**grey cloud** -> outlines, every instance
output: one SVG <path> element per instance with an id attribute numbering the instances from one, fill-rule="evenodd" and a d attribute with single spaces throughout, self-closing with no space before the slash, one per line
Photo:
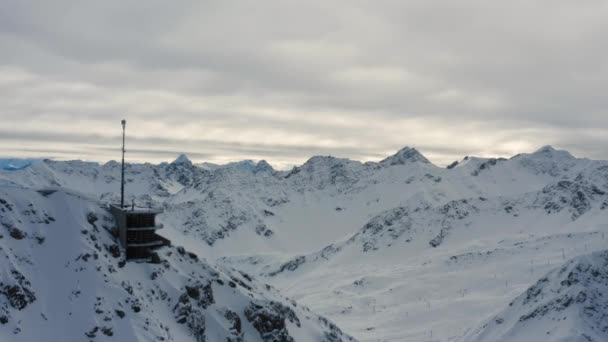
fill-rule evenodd
<path id="1" fill-rule="evenodd" d="M 325 148 L 313 145 L 283 146 L 279 145 L 267 145 L 256 143 L 239 143 L 199 139 L 179 139 L 145 138 L 130 137 L 127 142 L 128 157 L 135 161 L 169 161 L 181 153 L 185 153 L 195 161 L 218 161 L 222 162 L 239 160 L 249 158 L 260 159 L 281 160 L 276 166 L 283 168 L 292 165 L 298 164 L 313 155 L 333 155 L 358 159 L 367 159 L 371 158 L 378 160 L 385 157 L 386 155 L 358 148 Z M 68 135 L 60 133 L 28 131 L 24 132 L 0 131 L 0 141 L 4 146 L 4 150 L 19 152 L 24 152 L 37 157 L 48 157 L 64 159 L 76 159 L 80 156 L 85 159 L 94 160 L 96 155 L 101 155 L 110 159 L 116 159 L 119 155 L 121 139 L 119 135 L 109 136 L 75 133 Z M 33 146 L 46 146 L 59 141 L 66 145 L 60 148 L 30 147 Z M 228 159 L 214 159 L 218 155 L 228 156 Z M 206 153 L 197 152 L 197 150 L 210 151 Z M 25 146 L 20 142 L 27 141 Z"/>
<path id="2" fill-rule="evenodd" d="M 505 156 L 550 143 L 597 158 L 608 158 L 606 152 L 590 147 L 587 154 L 579 140 L 598 147 L 604 141 L 600 134 L 587 135 L 588 130 L 608 127 L 608 102 L 604 93 L 608 85 L 608 20 L 608 6 L 600 1 L 526 1 L 492 2 L 477 0 L 451 1 L 343 1 L 321 2 L 274 1 L 258 2 L 195 1 L 165 2 L 106 1 L 102 2 L 61 0 L 52 2 L 6 0 L 0 6 L 0 116 L 5 131 L 21 131 L 20 136 L 2 138 L 16 142 L 22 139 L 43 154 L 45 144 L 77 143 L 86 128 L 99 144 L 110 146 L 117 120 L 124 117 L 140 125 L 130 132 L 143 159 L 167 157 L 179 141 L 201 158 L 232 160 L 249 154 L 284 165 L 305 160 L 308 154 L 327 154 L 366 159 L 378 158 L 405 145 L 417 146 L 440 164 L 472 154 Z M 109 158 L 101 148 L 89 153 L 91 158 Z M 33 132 L 55 131 L 45 139 Z M 159 151 L 154 157 L 146 151 Z"/>

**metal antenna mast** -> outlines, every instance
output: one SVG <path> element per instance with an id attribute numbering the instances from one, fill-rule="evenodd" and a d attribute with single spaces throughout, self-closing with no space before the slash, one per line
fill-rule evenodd
<path id="1" fill-rule="evenodd" d="M 124 118 L 121 122 L 123 131 L 123 135 L 122 154 L 121 177 L 121 209 L 124 208 L 124 184 L 125 186 L 124 177 L 124 165 L 125 145 L 125 133 L 126 121 Z"/>

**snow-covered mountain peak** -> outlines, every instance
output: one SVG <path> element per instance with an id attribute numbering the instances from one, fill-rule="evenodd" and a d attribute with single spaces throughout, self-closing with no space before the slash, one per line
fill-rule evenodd
<path id="1" fill-rule="evenodd" d="M 120 166 L 120 163 L 114 160 L 111 160 L 107 162 L 102 166 L 109 168 L 111 168 L 115 167 Z"/>
<path id="2" fill-rule="evenodd" d="M 540 148 L 535 152 L 533 153 L 552 153 L 557 151 L 553 146 L 549 145 L 546 145 Z"/>
<path id="3" fill-rule="evenodd" d="M 563 150 L 557 150 L 550 146 L 544 146 L 535 152 L 528 154 L 520 154 L 515 156 L 511 159 L 533 172 L 537 174 L 547 174 L 555 177 L 567 174 L 575 168 L 578 160 L 571 154 L 567 151 Z"/>
<path id="4" fill-rule="evenodd" d="M 381 165 L 404 165 L 408 163 L 419 162 L 427 164 L 431 164 L 431 162 L 415 148 L 405 147 L 399 151 L 395 154 L 385 159 L 380 162 Z"/>
<path id="5" fill-rule="evenodd" d="M 307 175 L 306 178 L 310 180 L 315 179 L 325 179 L 334 175 L 334 177 L 338 173 L 352 173 L 357 169 L 363 165 L 359 162 L 344 158 L 339 158 L 332 156 L 313 156 L 302 165 L 294 167 L 291 171 L 286 174 L 285 178 L 289 178 L 302 172 Z"/>
<path id="6" fill-rule="evenodd" d="M 174 164 L 192 164 L 191 160 L 188 158 L 186 154 L 181 154 L 171 163 Z"/>
<path id="7" fill-rule="evenodd" d="M 197 167 L 204 170 L 215 170 L 221 166 L 213 163 L 205 162 L 204 163 L 196 164 Z"/>
<path id="8" fill-rule="evenodd" d="M 536 151 L 531 154 L 531 156 L 545 158 L 556 158 L 571 159 L 575 159 L 575 157 L 567 151 L 555 149 L 553 146 L 548 145 L 543 147 L 542 147 Z"/>
<path id="9" fill-rule="evenodd" d="M 311 167 L 324 165 L 328 165 L 330 166 L 338 164 L 343 164 L 351 162 L 354 162 L 350 160 L 343 158 L 339 158 L 332 156 L 313 156 L 300 167 L 304 169 Z"/>
<path id="10" fill-rule="evenodd" d="M 224 164 L 223 168 L 232 168 L 246 170 L 253 171 L 255 168 L 257 164 L 252 160 L 242 160 L 244 161 L 232 162 L 225 165 Z M 222 168 L 222 167 L 221 165 L 220 168 Z"/>
<path id="11" fill-rule="evenodd" d="M 272 166 L 265 160 L 260 160 L 256 165 L 254 169 L 253 170 L 254 173 L 267 172 L 273 172 L 274 170 Z"/>

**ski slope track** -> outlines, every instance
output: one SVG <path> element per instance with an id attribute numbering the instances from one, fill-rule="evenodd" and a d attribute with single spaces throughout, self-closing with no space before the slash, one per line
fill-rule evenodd
<path id="1" fill-rule="evenodd" d="M 362 162 L 327 156 L 316 156 L 289 171 L 275 170 L 266 161 L 245 161 L 222 165 L 193 163 L 183 154 L 170 164 L 126 164 L 127 201 L 164 208 L 158 219 L 165 225 L 162 234 L 175 245 L 161 251 L 161 265 L 123 263 L 112 234 L 114 223 L 103 207 L 119 199 L 120 163 L 39 160 L 20 170 L 0 171 L 0 196 L 11 208 L 2 212 L 0 252 L 5 259 L 0 280 L 0 336 L 25 342 L 43 336 L 80 340 L 90 332 L 98 340 L 195 340 L 205 335 L 207 340 L 284 341 L 283 337 L 303 341 L 372 341 L 606 341 L 605 264 L 601 261 L 608 247 L 608 161 L 578 159 L 567 152 L 548 147 L 507 159 L 467 157 L 444 168 L 434 165 L 416 149 L 407 147 L 379 162 Z M 565 285 L 571 272 L 577 280 Z M 132 312 L 134 302 L 144 314 Z M 235 333 L 235 321 L 240 322 L 240 333 Z M 126 314 L 117 318 L 116 309 Z M 213 304 L 206 296 L 212 292 Z"/>

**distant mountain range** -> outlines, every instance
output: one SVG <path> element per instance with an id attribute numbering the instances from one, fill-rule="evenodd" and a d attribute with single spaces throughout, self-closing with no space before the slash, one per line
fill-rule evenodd
<path id="1" fill-rule="evenodd" d="M 163 267 L 133 264 L 118 268 L 119 259 L 104 256 L 115 242 L 100 228 L 114 226 L 102 206 L 119 200 L 120 163 L 39 160 L 17 171 L 0 171 L 0 208 L 7 202 L 1 217 L 4 231 L 0 246 L 11 262 L 5 268 L 0 282 L 23 289 L 18 297 L 28 302 L 28 290 L 38 299 L 16 311 L 7 288 L 3 292 L 8 301 L 0 302 L 9 323 L 0 326 L 0 337 L 26 341 L 39 336 L 25 332 L 29 330 L 59 336 L 40 314 L 49 317 L 43 283 L 53 270 L 71 283 L 52 283 L 49 288 L 66 288 L 77 292 L 83 282 L 110 293 L 123 282 L 144 284 L 128 300 L 142 302 L 153 327 L 147 333 L 139 316 L 128 316 L 135 332 L 125 330 L 123 320 L 105 319 L 111 307 L 105 304 L 102 315 L 86 313 L 96 302 L 92 296 L 78 313 L 84 320 L 77 326 L 96 326 L 95 338 L 110 339 L 100 329 L 111 327 L 117 335 L 147 341 L 158 335 L 166 339 L 191 338 L 201 331 L 200 321 L 206 322 L 205 334 L 210 341 L 211 332 L 222 339 L 275 341 L 290 337 L 296 341 L 346 341 L 352 337 L 362 341 L 512 341 L 538 340 L 561 341 L 577 336 L 590 341 L 608 340 L 608 329 L 599 324 L 608 312 L 593 290 L 586 290 L 587 299 L 564 315 L 571 328 L 546 323 L 559 315 L 531 315 L 557 299 L 553 293 L 575 293 L 559 284 L 569 277 L 553 270 L 572 269 L 571 257 L 576 265 L 592 264 L 602 275 L 608 268 L 593 252 L 607 249 L 608 213 L 608 161 L 581 159 L 549 146 L 507 159 L 467 157 L 445 168 L 434 165 L 416 149 L 407 147 L 379 162 L 362 162 L 328 156 L 316 156 L 289 171 L 276 170 L 265 161 L 245 161 L 224 165 L 194 164 L 183 154 L 170 164 L 126 164 L 127 197 L 140 204 L 162 207 L 163 234 L 177 246 L 165 249 Z M 548 276 L 548 284 L 534 301 L 516 300 L 501 316 L 496 313 Z M 204 304 L 187 294 L 187 288 L 198 284 L 202 294 L 210 280 L 216 304 Z M 197 311 L 184 321 L 175 311 L 185 290 L 184 304 Z M 581 282 L 598 281 L 593 289 L 602 287 L 603 280 L 584 270 L 575 274 Z M 68 316 L 72 306 L 69 293 L 57 296 L 57 303 Z M 97 255 L 91 269 L 77 257 L 81 254 Z M 241 335 L 230 332 L 237 315 L 242 326 Z M 47 254 L 65 244 L 65 252 L 54 259 Z M 221 282 L 232 281 L 237 287 L 218 287 L 215 274 Z M 596 310 L 591 321 L 585 309 L 591 302 Z M 187 252 L 197 256 L 200 263 L 188 264 Z M 74 271 L 70 273 L 47 263 L 51 260 Z M 154 272 L 168 279 L 148 283 Z M 163 305 L 154 297 L 163 292 L 169 293 Z M 36 190 L 58 190 L 46 198 Z M 98 218 L 93 225 L 87 220 L 89 211 Z M 247 297 L 260 299 L 264 304 L 249 303 Z M 48 270 L 37 278 L 36 271 L 44 266 Z M 172 333 L 161 333 L 166 323 Z M 54 234 L 61 234 L 61 242 L 55 242 Z M 257 326 L 259 317 L 268 328 Z M 14 268 L 25 278 L 11 273 Z"/>

